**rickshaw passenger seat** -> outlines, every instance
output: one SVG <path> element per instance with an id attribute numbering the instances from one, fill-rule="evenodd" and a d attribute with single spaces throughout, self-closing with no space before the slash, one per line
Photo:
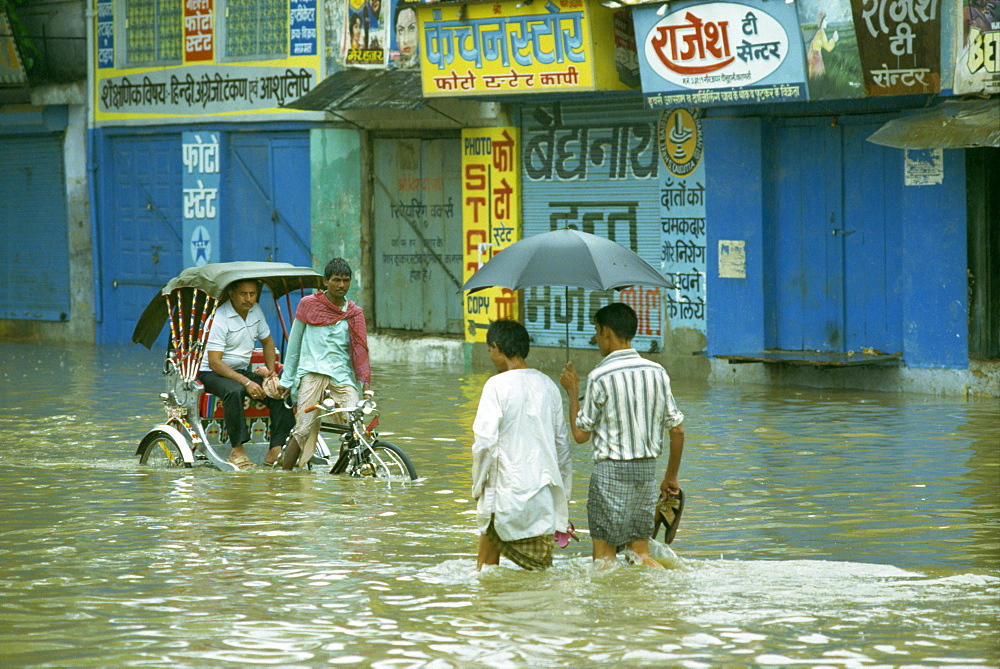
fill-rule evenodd
<path id="1" fill-rule="evenodd" d="M 199 403 L 199 414 L 202 419 L 224 419 L 225 415 L 222 401 L 217 396 L 205 391 L 201 396 Z M 248 397 L 245 401 L 244 408 L 244 414 L 246 418 L 269 418 L 269 409 L 262 403 L 253 400 Z M 255 349 L 251 356 L 251 368 L 265 364 L 263 349 Z M 280 373 L 282 365 L 278 362 L 277 367 Z M 197 381 L 198 386 L 201 387 L 201 382 Z"/>

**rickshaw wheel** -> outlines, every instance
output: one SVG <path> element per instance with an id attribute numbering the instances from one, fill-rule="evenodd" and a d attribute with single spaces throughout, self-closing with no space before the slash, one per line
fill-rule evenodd
<path id="1" fill-rule="evenodd" d="M 357 475 L 390 480 L 415 480 L 417 476 L 415 469 L 408 457 L 401 448 L 389 442 L 376 441 L 372 447 L 382 462 L 373 457 L 366 451 L 362 456 L 362 462 Z"/>
<path id="2" fill-rule="evenodd" d="M 140 464 L 163 468 L 178 468 L 183 467 L 190 468 L 191 464 L 185 461 L 178 445 L 172 436 L 163 431 L 158 431 L 146 435 L 139 447 Z"/>

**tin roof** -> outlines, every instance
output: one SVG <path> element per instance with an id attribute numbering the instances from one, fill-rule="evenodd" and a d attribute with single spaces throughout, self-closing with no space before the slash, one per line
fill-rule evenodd
<path id="1" fill-rule="evenodd" d="M 340 71 L 326 78 L 308 93 L 286 106 L 295 109 L 314 111 L 327 111 L 334 112 L 351 110 L 380 109 L 415 110 L 425 106 L 426 102 L 423 97 L 419 70 L 385 69 L 362 69 L 352 68 Z"/>

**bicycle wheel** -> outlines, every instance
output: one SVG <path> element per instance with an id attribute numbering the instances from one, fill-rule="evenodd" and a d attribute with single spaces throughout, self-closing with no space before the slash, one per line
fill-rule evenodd
<path id="1" fill-rule="evenodd" d="M 367 476 L 380 479 L 393 480 L 415 480 L 417 476 L 415 468 L 401 448 L 389 442 L 377 441 L 372 445 L 375 455 L 367 449 L 363 454 L 360 466 L 353 474 L 360 476 Z"/>
<path id="2" fill-rule="evenodd" d="M 140 458 L 140 464 L 164 468 L 191 467 L 191 463 L 185 462 L 181 451 L 174 437 L 164 431 L 156 431 L 147 435 L 142 441 L 138 450 Z"/>

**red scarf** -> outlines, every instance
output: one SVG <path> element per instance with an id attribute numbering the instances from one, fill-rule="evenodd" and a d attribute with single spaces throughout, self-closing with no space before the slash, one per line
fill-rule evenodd
<path id="1" fill-rule="evenodd" d="M 301 298 L 296 311 L 295 317 L 308 325 L 317 326 L 328 326 L 346 319 L 348 323 L 350 343 L 349 347 L 351 362 L 358 382 L 365 386 L 370 385 L 370 365 L 367 341 L 367 330 L 363 310 L 355 302 L 347 300 L 346 311 L 332 303 L 323 291 Z"/>

